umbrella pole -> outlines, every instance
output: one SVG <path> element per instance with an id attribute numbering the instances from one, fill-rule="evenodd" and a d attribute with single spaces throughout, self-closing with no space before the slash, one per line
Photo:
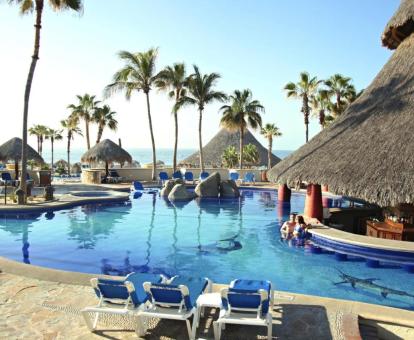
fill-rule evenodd
<path id="1" fill-rule="evenodd" d="M 107 160 L 105 163 L 105 169 L 107 178 L 109 175 L 109 166 Z"/>

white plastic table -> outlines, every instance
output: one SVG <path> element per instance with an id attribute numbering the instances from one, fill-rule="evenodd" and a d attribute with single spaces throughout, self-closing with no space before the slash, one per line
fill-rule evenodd
<path id="1" fill-rule="evenodd" d="M 221 294 L 219 293 L 206 293 L 199 296 L 196 302 L 197 306 L 197 309 L 194 316 L 192 330 L 192 338 L 195 339 L 196 331 L 199 325 L 200 318 L 204 315 L 204 311 L 205 307 L 216 308 L 222 309 L 222 305 Z"/>

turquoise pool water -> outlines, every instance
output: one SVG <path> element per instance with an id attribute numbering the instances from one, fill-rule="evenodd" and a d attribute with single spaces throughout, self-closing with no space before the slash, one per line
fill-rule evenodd
<path id="1" fill-rule="evenodd" d="M 207 276 L 217 282 L 225 283 L 235 278 L 258 278 L 271 280 L 277 289 L 299 293 L 355 300 L 410 309 L 414 309 L 414 298 L 410 296 L 389 295 L 385 298 L 371 287 L 360 287 L 352 288 L 350 284 L 333 284 L 341 281 L 340 271 L 359 279 L 376 278 L 375 283 L 411 294 L 414 290 L 414 276 L 395 266 L 382 263 L 380 268 L 368 268 L 362 259 L 352 258 L 344 262 L 337 261 L 330 253 L 312 254 L 307 247 L 295 247 L 280 238 L 279 229 L 282 221 L 286 220 L 290 211 L 303 211 L 304 195 L 293 193 L 290 207 L 280 206 L 277 201 L 277 193 L 273 191 L 243 190 L 241 199 L 232 200 L 214 200 L 192 201 L 186 204 L 174 205 L 154 194 L 145 194 L 122 204 L 108 204 L 88 205 L 52 212 L 18 216 L 4 215 L 0 217 L 0 256 L 32 264 L 65 270 L 122 275 L 132 271 L 197 276 Z M 347 204 L 339 198 L 328 201 L 332 205 Z"/>

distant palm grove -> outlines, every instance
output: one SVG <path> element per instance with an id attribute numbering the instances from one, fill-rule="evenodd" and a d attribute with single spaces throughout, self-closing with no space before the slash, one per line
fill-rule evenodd
<path id="1" fill-rule="evenodd" d="M 215 102 L 224 103 L 220 109 L 222 116 L 220 123 L 227 130 L 240 132 L 239 153 L 233 146 L 226 149 L 222 157 L 224 166 L 243 168 L 243 163 L 253 165 L 257 160 L 257 150 L 253 144 L 243 145 L 243 137 L 247 128 L 258 130 L 268 141 L 268 168 L 270 168 L 273 143 L 274 138 L 281 136 L 279 128 L 273 123 L 263 124 L 262 116 L 265 112 L 265 108 L 254 96 L 250 89 L 235 90 L 232 94 L 228 95 L 218 89 L 218 83 L 221 77 L 218 73 L 202 73 L 198 66 L 194 65 L 188 75 L 185 63 L 176 63 L 157 70 L 158 49 L 153 48 L 142 52 L 119 51 L 118 56 L 123 65 L 119 70 L 115 70 L 112 79 L 103 90 L 103 101 L 116 93 L 122 93 L 128 101 L 135 95 L 144 95 L 146 102 L 146 111 L 152 147 L 152 177 L 155 181 L 157 159 L 151 108 L 151 94 L 154 89 L 165 92 L 171 100 L 171 113 L 174 119 L 174 132 L 173 170 L 177 171 L 177 150 L 179 134 L 179 112 L 184 106 L 193 107 L 198 117 L 198 140 L 200 169 L 204 172 L 202 130 L 205 107 Z M 61 121 L 61 126 L 53 128 L 40 125 L 36 125 L 28 129 L 27 125 L 29 109 L 30 92 L 36 64 L 39 58 L 40 38 L 44 0 L 9 0 L 10 3 L 19 5 L 22 14 L 35 12 L 35 37 L 34 50 L 25 88 L 22 137 L 23 142 L 22 159 L 22 168 L 20 189 L 26 191 L 27 143 L 27 132 L 37 137 L 38 145 L 38 152 L 42 154 L 44 139 L 50 140 L 52 155 L 51 166 L 53 166 L 53 156 L 54 142 L 65 139 L 67 144 L 67 162 L 70 169 L 70 158 L 71 142 L 77 135 L 85 137 L 86 149 L 91 149 L 91 142 L 99 143 L 106 129 L 115 131 L 118 126 L 115 111 L 91 94 L 76 95 L 74 103 L 66 105 L 69 111 L 67 118 Z M 323 129 L 344 112 L 349 104 L 359 96 L 352 83 L 350 78 L 337 74 L 323 81 L 311 76 L 306 72 L 301 72 L 298 82 L 289 82 L 284 88 L 288 97 L 300 99 L 302 105 L 300 110 L 304 117 L 306 143 L 309 139 L 308 126 L 310 117 L 316 117 Z M 82 12 L 82 0 L 49 0 L 49 5 L 55 10 L 70 10 Z M 90 124 L 96 124 L 98 131 L 94 142 L 90 132 Z M 84 132 L 79 128 L 82 123 Z"/>

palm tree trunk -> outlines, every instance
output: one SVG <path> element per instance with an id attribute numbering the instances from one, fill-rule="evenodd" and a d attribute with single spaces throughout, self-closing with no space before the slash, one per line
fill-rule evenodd
<path id="1" fill-rule="evenodd" d="M 85 118 L 85 131 L 87 146 L 88 151 L 90 148 L 90 144 L 89 127 L 89 119 Z"/>
<path id="2" fill-rule="evenodd" d="M 22 140 L 22 156 L 21 160 L 22 166 L 22 173 L 21 175 L 20 188 L 25 192 L 23 202 L 17 202 L 23 204 L 26 202 L 26 190 L 27 156 L 27 127 L 29 104 L 30 95 L 31 87 L 37 62 L 39 58 L 40 42 L 40 37 L 41 23 L 43 7 L 43 1 L 36 1 L 36 13 L 35 34 L 34 51 L 28 75 L 25 89 L 24 100 L 23 123 Z"/>
<path id="3" fill-rule="evenodd" d="M 175 139 L 173 155 L 173 170 L 175 173 L 177 166 L 177 156 L 178 138 L 178 118 L 177 113 L 174 109 L 174 113 L 175 131 Z"/>
<path id="4" fill-rule="evenodd" d="M 40 155 L 40 137 L 41 136 L 37 135 L 37 151 Z"/>
<path id="5" fill-rule="evenodd" d="M 149 129 L 150 129 L 152 148 L 152 156 L 153 160 L 152 173 L 152 180 L 155 180 L 156 178 L 156 153 L 154 136 L 152 124 L 151 113 L 150 109 L 149 92 L 146 92 L 147 111 L 148 115 Z"/>
<path id="6" fill-rule="evenodd" d="M 306 143 L 308 142 L 309 136 L 309 131 L 308 127 L 309 123 L 309 110 L 308 101 L 308 97 L 305 95 L 303 98 L 303 106 L 302 110 L 304 115 L 305 131 L 305 135 Z"/>
<path id="7" fill-rule="evenodd" d="M 43 144 L 43 135 L 40 135 L 40 145 L 39 152 L 40 156 L 42 156 Z"/>
<path id="8" fill-rule="evenodd" d="M 241 171 L 243 164 L 243 145 L 244 129 L 242 126 L 240 129 L 240 135 L 239 146 L 240 150 L 239 157 L 239 167 Z"/>
<path id="9" fill-rule="evenodd" d="M 319 122 L 321 126 L 322 131 L 323 130 L 325 126 L 325 115 L 324 110 L 320 110 L 319 113 Z"/>
<path id="10" fill-rule="evenodd" d="M 273 142 L 272 136 L 269 136 L 268 141 L 268 170 L 270 170 L 272 165 L 271 161 L 272 151 L 272 140 Z"/>
<path id="11" fill-rule="evenodd" d="M 204 172 L 204 163 L 203 159 L 202 140 L 202 113 L 203 111 L 200 107 L 199 112 L 199 126 L 198 130 L 199 136 L 199 152 L 200 170 L 202 172 Z"/>
<path id="12" fill-rule="evenodd" d="M 96 143 L 97 144 L 99 143 L 102 137 L 103 132 L 103 128 L 102 124 L 99 124 L 98 133 Z"/>
<path id="13" fill-rule="evenodd" d="M 72 137 L 70 132 L 68 132 L 68 137 L 67 135 L 68 140 L 67 145 L 67 155 L 68 171 L 68 176 L 70 176 L 70 145 L 71 137 Z"/>
<path id="14" fill-rule="evenodd" d="M 55 138 L 51 137 L 51 167 L 52 173 L 53 175 L 53 171 L 54 157 L 54 139 Z"/>

